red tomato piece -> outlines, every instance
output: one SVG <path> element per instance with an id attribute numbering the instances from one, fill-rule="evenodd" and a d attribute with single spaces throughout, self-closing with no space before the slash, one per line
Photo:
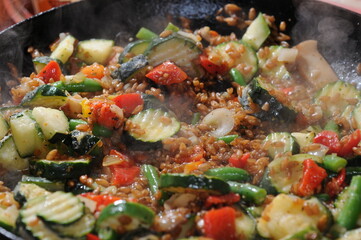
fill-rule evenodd
<path id="1" fill-rule="evenodd" d="M 90 233 L 86 235 L 86 239 L 89 240 L 100 240 L 100 239 L 97 235 L 91 234 Z"/>
<path id="2" fill-rule="evenodd" d="M 237 240 L 236 236 L 235 215 L 235 210 L 230 207 L 224 207 L 219 209 L 213 209 L 207 212 L 204 216 L 204 226 L 205 236 L 211 238 L 215 240 Z"/>
<path id="3" fill-rule="evenodd" d="M 333 178 L 326 184 L 325 191 L 329 196 L 333 197 L 340 193 L 344 188 L 345 184 L 346 174 L 346 170 L 347 169 L 343 168 L 336 177 Z"/>
<path id="4" fill-rule="evenodd" d="M 226 72 L 227 70 L 227 66 L 223 65 L 218 65 L 210 61 L 208 57 L 204 54 L 200 55 L 200 63 L 203 68 L 208 72 L 213 75 L 220 74 L 222 74 Z"/>
<path id="5" fill-rule="evenodd" d="M 128 167 L 126 168 L 121 166 L 113 165 L 109 167 L 112 173 L 112 176 L 111 181 L 112 185 L 120 186 L 124 186 L 129 185 L 133 183 L 135 178 L 140 175 L 140 168 L 136 166 Z"/>
<path id="6" fill-rule="evenodd" d="M 240 201 L 240 195 L 238 194 L 233 193 L 229 193 L 229 194 L 218 196 L 208 196 L 207 200 L 206 198 L 205 206 L 208 207 L 212 206 L 213 205 L 225 204 L 230 205 L 232 204 Z"/>
<path id="7" fill-rule="evenodd" d="M 62 73 L 59 64 L 55 61 L 51 61 L 35 76 L 43 80 L 46 84 L 49 83 L 49 82 L 51 78 L 54 82 L 59 81 L 60 81 L 61 75 Z"/>
<path id="8" fill-rule="evenodd" d="M 94 102 L 96 103 L 92 103 L 91 107 L 92 113 L 97 123 L 104 126 L 109 128 L 113 128 L 116 124 L 118 120 L 119 120 L 117 115 L 112 111 L 111 110 L 111 104 L 107 102 Z"/>
<path id="9" fill-rule="evenodd" d="M 303 176 L 297 190 L 297 194 L 301 196 L 309 196 L 314 194 L 316 189 L 319 187 L 322 182 L 327 176 L 327 174 L 326 170 L 321 167 L 320 167 L 311 159 L 306 159 L 303 163 Z"/>
<path id="10" fill-rule="evenodd" d="M 340 140 L 341 147 L 338 153 L 339 156 L 347 156 L 352 154 L 353 152 L 353 148 L 357 146 L 360 143 L 361 139 L 361 130 L 359 129 L 357 129 L 351 134 L 344 137 Z"/>
<path id="11" fill-rule="evenodd" d="M 240 156 L 236 153 L 232 154 L 230 158 L 228 159 L 230 166 L 236 167 L 239 168 L 244 168 L 247 163 L 248 160 L 250 156 L 250 153 L 248 152 Z"/>
<path id="12" fill-rule="evenodd" d="M 341 146 L 337 133 L 327 130 L 325 130 L 317 134 L 313 140 L 314 143 L 318 143 L 327 146 L 329 149 L 328 153 L 337 153 L 340 151 L 341 147 Z"/>
<path id="13" fill-rule="evenodd" d="M 186 73 L 180 68 L 173 63 L 169 61 L 167 61 L 157 66 L 152 70 L 148 73 L 145 76 L 153 81 L 158 84 L 164 85 L 168 85 L 176 83 L 180 83 L 187 79 L 188 77 Z"/>
<path id="14" fill-rule="evenodd" d="M 97 213 L 99 211 L 100 211 L 106 206 L 110 204 L 115 202 L 116 201 L 121 200 L 121 198 L 115 196 L 105 195 L 98 195 L 91 193 L 85 193 L 80 195 L 83 197 L 85 197 L 96 202 L 97 203 L 96 208 Z"/>
<path id="15" fill-rule="evenodd" d="M 120 159 L 121 161 L 122 159 L 121 163 L 116 164 L 117 166 L 122 167 L 128 168 L 129 167 L 133 166 L 133 162 L 128 158 L 129 157 L 117 151 L 112 149 L 109 154 L 110 155 L 114 156 Z"/>
<path id="16" fill-rule="evenodd" d="M 129 115 L 132 114 L 136 107 L 140 106 L 138 105 L 143 105 L 144 102 L 140 94 L 136 93 L 128 93 L 130 94 L 126 94 L 120 95 L 114 98 L 113 100 L 118 107 L 123 109 L 125 114 Z"/>

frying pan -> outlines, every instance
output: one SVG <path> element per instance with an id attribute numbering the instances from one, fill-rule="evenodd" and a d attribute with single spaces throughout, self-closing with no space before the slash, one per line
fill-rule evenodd
<path id="1" fill-rule="evenodd" d="M 236 1 L 216 0 L 117 0 L 88 0 L 74 3 L 45 12 L 40 14 L 0 32 L 0 73 L 1 99 L 4 103 L 10 99 L 9 91 L 11 84 L 17 77 L 29 75 L 33 70 L 31 58 L 26 49 L 31 46 L 44 51 L 48 49 L 49 44 L 55 40 L 61 32 L 69 32 L 80 40 L 92 38 L 102 38 L 115 39 L 117 43 L 124 46 L 140 27 L 147 27 L 159 33 L 169 21 L 179 24 L 179 17 L 185 17 L 192 20 L 191 24 L 192 28 L 207 25 L 221 33 L 228 34 L 234 31 L 239 37 L 240 31 L 217 23 L 214 18 L 215 12 L 226 3 L 236 3 L 247 12 L 250 7 L 254 7 L 259 11 L 275 16 L 278 22 L 285 21 L 287 25 L 287 33 L 292 36 L 291 44 L 295 44 L 304 40 L 314 39 L 319 41 L 319 49 L 337 73 L 341 80 L 352 82 L 361 87 L 361 78 L 356 71 L 357 64 L 361 62 L 361 15 L 320 2 L 304 0 L 293 1 L 289 0 L 240 0 Z M 22 239 L 12 233 L 0 228 L 0 239 Z M 0 180 L 7 180 L 7 176 L 0 176 Z M 17 73 L 15 75 L 13 69 L 17 69 Z"/>

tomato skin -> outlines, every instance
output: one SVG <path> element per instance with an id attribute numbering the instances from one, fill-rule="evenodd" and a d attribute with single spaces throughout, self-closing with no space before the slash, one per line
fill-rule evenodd
<path id="1" fill-rule="evenodd" d="M 230 158 L 228 159 L 230 166 L 236 167 L 239 168 L 244 168 L 247 163 L 248 160 L 250 156 L 250 154 L 249 152 L 240 156 L 236 153 L 232 154 Z"/>
<path id="2" fill-rule="evenodd" d="M 209 207 L 213 205 L 217 205 L 222 204 L 232 205 L 232 204 L 240 201 L 240 195 L 238 194 L 233 193 L 229 193 L 229 194 L 218 196 L 208 196 L 205 203 L 205 207 Z"/>
<path id="3" fill-rule="evenodd" d="M 338 174 L 337 176 L 333 178 L 326 184 L 325 191 L 330 197 L 333 197 L 339 194 L 343 189 L 345 185 L 346 175 L 346 170 L 344 167 Z"/>
<path id="4" fill-rule="evenodd" d="M 211 238 L 215 240 L 237 240 L 236 236 L 235 217 L 235 210 L 230 207 L 224 207 L 217 209 L 213 209 L 207 212 L 204 216 L 204 226 L 205 236 Z"/>
<path id="5" fill-rule="evenodd" d="M 117 115 L 110 109 L 111 105 L 111 103 L 105 102 L 94 102 L 92 103 L 91 104 L 91 112 L 97 123 L 106 127 L 111 128 L 115 127 L 116 124 L 118 120 L 119 120 Z"/>
<path id="6" fill-rule="evenodd" d="M 56 61 L 52 60 L 36 75 L 36 77 L 41 78 L 44 83 L 49 83 L 50 79 L 53 79 L 54 82 L 59 81 L 60 81 L 62 72 L 61 71 L 59 64 Z"/>
<path id="7" fill-rule="evenodd" d="M 148 73 L 145 76 L 153 81 L 158 84 L 165 85 L 170 85 L 176 83 L 180 83 L 187 79 L 188 77 L 186 73 L 180 68 L 173 63 L 169 61 L 167 61 L 157 66 L 152 70 Z"/>
<path id="8" fill-rule="evenodd" d="M 341 150 L 341 146 L 337 133 L 328 130 L 324 130 L 317 134 L 313 140 L 314 143 L 318 143 L 326 146 L 329 148 L 328 153 L 337 153 Z"/>
<path id="9" fill-rule="evenodd" d="M 117 156 L 116 157 L 122 160 L 122 162 L 115 165 L 121 167 L 128 168 L 132 166 L 133 166 L 134 163 L 128 158 L 129 157 L 125 155 L 113 149 L 111 149 L 109 155 Z"/>
<path id="10" fill-rule="evenodd" d="M 227 66 L 223 65 L 218 65 L 210 61 L 208 57 L 204 54 L 203 54 L 201 55 L 200 56 L 200 63 L 203 68 L 209 73 L 213 75 L 220 74 L 224 74 L 227 70 Z"/>
<path id="11" fill-rule="evenodd" d="M 87 198 L 96 202 L 97 203 L 96 208 L 96 212 L 100 211 L 106 206 L 116 201 L 121 200 L 121 198 L 115 196 L 105 195 L 104 194 L 98 195 L 91 193 L 84 193 L 80 196 Z"/>
<path id="12" fill-rule="evenodd" d="M 86 240 L 100 240 L 100 239 L 97 235 L 91 234 L 90 233 L 86 235 Z"/>
<path id="13" fill-rule="evenodd" d="M 80 70 L 88 78 L 95 78 L 100 79 L 104 77 L 104 71 L 105 67 L 102 65 L 97 63 L 93 63 L 92 65 L 86 66 Z"/>
<path id="14" fill-rule="evenodd" d="M 126 94 L 120 95 L 114 98 L 113 100 L 118 107 L 123 109 L 125 114 L 129 115 L 132 114 L 136 107 L 137 107 L 144 104 L 144 102 L 140 94 L 136 93 L 128 93 L 130 94 Z"/>
<path id="15" fill-rule="evenodd" d="M 109 167 L 112 173 L 112 179 L 111 181 L 112 185 L 120 186 L 124 186 L 129 185 L 133 183 L 135 178 L 140 175 L 140 168 L 136 166 L 129 167 L 125 167 L 114 165 L 110 166 Z"/>
<path id="16" fill-rule="evenodd" d="M 344 136 L 340 141 L 341 147 L 338 153 L 339 156 L 347 156 L 352 154 L 353 152 L 353 148 L 357 146 L 361 140 L 361 130 L 359 129 L 357 129 L 351 134 L 347 136 Z"/>
<path id="17" fill-rule="evenodd" d="M 311 159 L 307 159 L 303 161 L 303 176 L 297 190 L 297 194 L 301 196 L 309 196 L 314 194 L 316 189 L 320 186 L 323 180 L 327 177 L 327 173 L 326 170 L 321 167 L 320 167 Z"/>

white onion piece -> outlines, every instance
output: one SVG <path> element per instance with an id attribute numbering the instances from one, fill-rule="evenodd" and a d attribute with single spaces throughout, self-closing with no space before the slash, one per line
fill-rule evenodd
<path id="1" fill-rule="evenodd" d="M 113 165 L 122 163 L 123 161 L 124 163 L 124 159 L 121 158 L 113 155 L 106 155 L 103 159 L 102 166 L 104 166 L 104 167 Z"/>
<path id="2" fill-rule="evenodd" d="M 235 123 L 234 120 L 234 113 L 229 110 L 225 108 L 220 108 L 212 111 L 208 114 L 206 115 L 202 121 L 202 123 L 210 126 L 216 129 L 211 132 L 211 135 L 215 137 L 219 137 L 227 135 L 233 128 Z"/>
<path id="3" fill-rule="evenodd" d="M 306 152 L 309 154 L 316 156 L 321 157 L 321 158 L 325 156 L 329 149 L 327 146 L 320 144 L 316 144 L 320 146 L 319 147 L 313 150 Z"/>
<path id="4" fill-rule="evenodd" d="M 95 201 L 85 197 L 83 197 L 79 195 L 77 197 L 81 200 L 88 209 L 93 213 L 95 212 L 97 204 Z"/>
<path id="5" fill-rule="evenodd" d="M 287 63 L 291 63 L 295 62 L 296 58 L 298 54 L 298 49 L 294 48 L 281 48 L 278 53 L 278 61 L 287 62 Z"/>
<path id="6" fill-rule="evenodd" d="M 195 42 L 199 42 L 199 41 L 196 36 L 192 33 L 185 32 L 180 30 L 180 31 L 177 32 L 178 34 L 187 38 L 189 38 L 195 41 Z"/>

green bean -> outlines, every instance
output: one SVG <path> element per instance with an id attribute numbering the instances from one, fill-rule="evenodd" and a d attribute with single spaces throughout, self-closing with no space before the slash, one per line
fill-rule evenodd
<path id="1" fill-rule="evenodd" d="M 218 137 L 217 140 L 222 140 L 226 143 L 228 144 L 232 142 L 234 140 L 240 136 L 238 135 L 225 135 L 227 136 Z"/>
<path id="2" fill-rule="evenodd" d="M 342 209 L 340 209 L 340 212 L 336 220 L 338 224 L 344 227 L 349 230 L 355 227 L 359 216 L 360 216 L 361 212 L 361 175 L 357 176 L 354 176 L 352 179 L 347 194 L 349 195 L 345 199 L 344 205 Z"/>
<path id="3" fill-rule="evenodd" d="M 110 129 L 104 126 L 98 124 L 94 124 L 92 131 L 92 132 L 95 136 L 102 137 L 111 137 L 113 133 L 114 132 Z"/>
<path id="4" fill-rule="evenodd" d="M 228 181 L 229 187 L 230 185 L 231 192 L 240 194 L 245 200 L 256 204 L 260 204 L 264 202 L 265 198 L 266 198 L 267 192 L 265 189 L 252 185 L 248 183 L 241 183 L 230 181 Z"/>
<path id="5" fill-rule="evenodd" d="M 77 126 L 83 124 L 87 124 L 87 122 L 81 119 L 70 119 L 69 122 L 69 127 L 70 131 L 71 131 L 75 130 Z"/>
<path id="6" fill-rule="evenodd" d="M 159 181 L 159 175 L 158 171 L 154 166 L 145 164 L 141 167 L 143 173 L 146 177 L 148 181 L 149 187 L 152 193 L 154 194 L 158 191 Z"/>
<path id="7" fill-rule="evenodd" d="M 217 168 L 211 169 L 205 172 L 204 174 L 210 176 L 217 177 L 225 181 L 229 181 L 244 182 L 248 180 L 249 180 L 250 176 L 248 172 L 246 170 L 234 167 L 220 167 L 222 168 Z"/>
<path id="8" fill-rule="evenodd" d="M 158 35 L 150 30 L 146 28 L 143 27 L 141 28 L 140 29 L 136 35 L 136 39 L 137 38 L 141 40 L 152 40 L 154 38 L 158 37 Z"/>
<path id="9" fill-rule="evenodd" d="M 194 125 L 198 123 L 200 119 L 200 113 L 196 112 L 197 113 L 194 113 L 192 117 L 191 124 Z"/>
<path id="10" fill-rule="evenodd" d="M 243 75 L 240 72 L 240 71 L 235 68 L 232 68 L 229 73 L 230 73 L 231 76 L 233 80 L 234 81 L 240 85 L 242 86 L 246 86 L 247 84 L 244 79 Z"/>
<path id="11" fill-rule="evenodd" d="M 326 155 L 323 159 L 323 164 L 326 169 L 336 172 L 338 172 L 347 165 L 347 160 L 341 157 L 339 157 L 335 154 L 331 154 L 333 155 Z"/>
<path id="12" fill-rule="evenodd" d="M 65 90 L 71 92 L 93 92 L 100 91 L 103 89 L 100 83 L 96 80 L 88 78 L 85 78 L 84 80 L 78 83 L 65 83 L 61 81 L 56 81 L 58 82 L 53 83 L 53 87 L 54 86 L 62 90 Z"/>

